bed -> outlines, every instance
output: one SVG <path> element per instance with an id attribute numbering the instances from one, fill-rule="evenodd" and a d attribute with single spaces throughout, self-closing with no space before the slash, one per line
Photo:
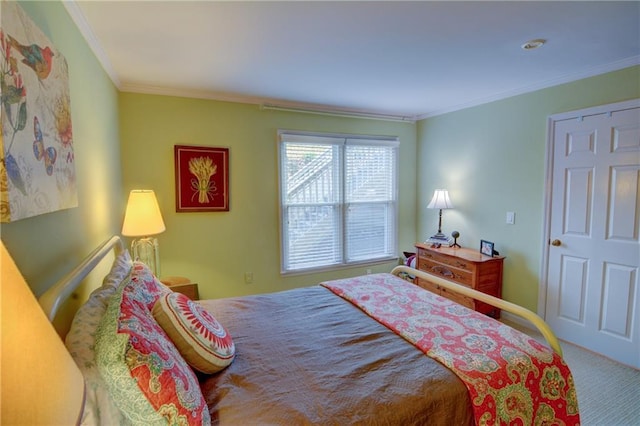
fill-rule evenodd
<path id="1" fill-rule="evenodd" d="M 87 391 L 83 424 L 258 424 L 262 425 L 299 424 L 419 424 L 442 425 L 495 424 L 580 424 L 577 400 L 570 371 L 562 359 L 560 346 L 548 326 L 534 313 L 517 306 L 401 265 L 389 274 L 375 274 L 321 283 L 313 286 L 269 294 L 193 302 L 163 286 L 142 263 L 133 262 L 117 236 L 98 247 L 84 262 L 41 297 L 40 302 L 50 319 L 86 274 L 112 250 L 116 255 L 111 270 L 76 315 L 65 343 L 84 375 Z M 427 291 L 397 276 L 403 274 L 417 275 L 530 320 L 547 340 L 550 348 L 509 327 Z"/>

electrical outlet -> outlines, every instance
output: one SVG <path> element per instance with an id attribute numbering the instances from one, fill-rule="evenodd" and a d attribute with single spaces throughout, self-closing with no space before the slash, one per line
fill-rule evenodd
<path id="1" fill-rule="evenodd" d="M 511 225 L 515 224 L 515 212 L 507 212 L 506 215 L 506 223 Z"/>
<path id="2" fill-rule="evenodd" d="M 245 284 L 249 284 L 253 283 L 254 275 L 253 277 L 253 272 L 245 272 L 244 274 L 244 278 Z"/>

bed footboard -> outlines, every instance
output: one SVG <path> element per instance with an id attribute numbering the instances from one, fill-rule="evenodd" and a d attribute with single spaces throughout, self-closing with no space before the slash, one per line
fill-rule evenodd
<path id="1" fill-rule="evenodd" d="M 551 329 L 542 318 L 533 312 L 527 309 L 515 304 L 461 285 L 444 279 L 426 272 L 401 265 L 394 268 L 391 272 L 394 275 L 398 276 L 403 273 L 419 277 L 450 290 L 486 303 L 525 319 L 532 323 L 541 333 L 549 345 L 558 355 L 562 356 L 562 350 L 558 340 Z"/>

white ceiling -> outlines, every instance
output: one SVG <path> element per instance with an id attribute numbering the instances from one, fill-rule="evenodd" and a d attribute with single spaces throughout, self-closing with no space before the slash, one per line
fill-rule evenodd
<path id="1" fill-rule="evenodd" d="M 283 1 L 92 1 L 76 0 L 63 3 L 115 83 L 123 91 L 208 98 L 262 104 L 303 105 L 422 118 L 622 68 L 640 63 L 640 1 L 540 1 L 536 2 L 388 1 Z M 548 42 L 540 49 L 525 52 L 520 46 L 529 39 L 545 38 Z"/>

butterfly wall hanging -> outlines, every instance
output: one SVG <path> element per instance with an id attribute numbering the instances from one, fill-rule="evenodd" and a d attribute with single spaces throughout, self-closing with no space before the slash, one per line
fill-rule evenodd
<path id="1" fill-rule="evenodd" d="M 64 57 L 34 23 L 17 2 L 3 2 L 0 24 L 0 118 L 2 151 L 0 160 L 0 221 L 9 222 L 59 210 L 76 207 L 78 203 L 69 87 L 68 66 Z"/>

